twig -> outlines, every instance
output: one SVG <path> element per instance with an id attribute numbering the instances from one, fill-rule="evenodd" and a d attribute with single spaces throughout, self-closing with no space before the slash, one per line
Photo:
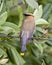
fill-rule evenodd
<path id="1" fill-rule="evenodd" d="M 41 38 L 37 37 L 39 38 L 34 37 L 34 39 L 41 40 L 52 40 L 52 38 Z"/>
<path id="2" fill-rule="evenodd" d="M 11 38 L 20 38 L 20 36 L 17 36 L 7 35 L 3 33 L 0 33 L 0 37 Z M 35 39 L 40 40 L 52 40 L 52 38 L 42 38 L 38 37 L 34 37 L 32 38 L 28 38 L 28 40 L 33 40 Z"/>

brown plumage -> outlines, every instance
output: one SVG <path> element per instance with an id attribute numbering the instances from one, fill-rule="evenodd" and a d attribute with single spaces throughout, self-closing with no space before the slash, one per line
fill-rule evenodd
<path id="1" fill-rule="evenodd" d="M 21 35 L 21 41 L 22 47 L 21 51 L 24 52 L 26 49 L 26 45 L 28 42 L 28 38 L 32 38 L 35 28 L 35 23 L 34 16 L 31 14 L 23 14 L 25 15 L 25 19 L 23 25 L 22 24 Z"/>

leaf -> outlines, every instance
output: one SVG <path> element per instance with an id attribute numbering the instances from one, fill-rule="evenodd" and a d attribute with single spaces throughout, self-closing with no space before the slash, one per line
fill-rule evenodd
<path id="1" fill-rule="evenodd" d="M 41 65 L 40 59 L 39 61 L 38 58 L 36 58 L 33 54 L 31 57 L 33 64 L 31 65 Z"/>
<path id="2" fill-rule="evenodd" d="M 8 63 L 5 64 L 7 65 L 15 65 L 10 62 Z"/>
<path id="3" fill-rule="evenodd" d="M 44 60 L 41 61 L 43 61 L 42 64 L 42 65 L 46 65 Z"/>
<path id="4" fill-rule="evenodd" d="M 49 46 L 51 46 L 52 48 L 52 41 L 48 41 L 48 39 L 45 43 Z"/>
<path id="5" fill-rule="evenodd" d="M 1 53 L 2 51 L 0 48 L 0 59 L 3 55 L 3 53 Z"/>
<path id="6" fill-rule="evenodd" d="M 28 6 L 25 12 L 28 13 L 32 13 L 34 10 L 32 7 Z"/>
<path id="7" fill-rule="evenodd" d="M 41 4 L 38 9 L 35 10 L 33 14 L 35 18 L 35 20 L 36 20 L 40 19 L 43 13 L 42 6 Z"/>
<path id="8" fill-rule="evenodd" d="M 19 54 L 14 47 L 10 47 L 12 48 L 8 49 L 8 53 L 11 60 L 11 62 L 12 60 L 14 64 L 19 65 L 24 65 L 25 63 L 25 62 L 21 56 Z"/>
<path id="9" fill-rule="evenodd" d="M 38 49 L 41 53 L 42 55 L 43 53 L 43 48 L 41 44 L 40 45 L 41 42 L 36 43 L 34 40 L 34 44 Z"/>
<path id="10" fill-rule="evenodd" d="M 46 4 L 43 9 L 43 15 L 46 14 L 46 13 L 50 7 L 50 3 L 48 4 Z"/>
<path id="11" fill-rule="evenodd" d="M 2 1 L 0 8 L 0 13 L 3 7 L 3 3 Z"/>
<path id="12" fill-rule="evenodd" d="M 7 16 L 7 12 L 4 12 L 4 13 L 0 15 L 0 25 L 2 25 L 6 22 Z"/>
<path id="13" fill-rule="evenodd" d="M 23 59 L 14 47 L 9 44 L 5 42 L 1 42 L 0 45 L 1 46 L 3 46 L 8 49 L 7 52 L 8 52 L 8 56 L 11 60 L 12 62 L 12 59 L 14 64 L 15 62 L 15 65 L 24 65 L 25 63 L 24 59 Z M 3 45 L 3 43 L 4 43 L 4 44 Z"/>
<path id="14" fill-rule="evenodd" d="M 0 27 L 0 31 L 3 31 L 3 27 L 1 25 Z"/>
<path id="15" fill-rule="evenodd" d="M 26 3 L 34 9 L 37 9 L 38 7 L 38 3 L 36 1 L 32 0 L 26 0 Z"/>
<path id="16" fill-rule="evenodd" d="M 6 34 L 15 33 L 15 30 L 12 28 L 7 26 L 3 26 L 3 31 L 4 29 L 3 33 Z"/>
<path id="17" fill-rule="evenodd" d="M 22 7 L 18 5 L 18 14 L 22 13 Z"/>
<path id="18" fill-rule="evenodd" d="M 8 61 L 8 59 L 1 59 L 0 62 L 0 64 L 6 64 Z"/>
<path id="19" fill-rule="evenodd" d="M 18 30 L 18 26 L 16 24 L 9 22 L 4 22 L 6 23 L 2 26 L 7 26 L 12 28 L 16 30 L 17 32 Z"/>
<path id="20" fill-rule="evenodd" d="M 0 47 L 0 59 L 2 57 L 3 58 L 7 57 L 7 56 L 6 52 L 2 49 Z"/>
<path id="21" fill-rule="evenodd" d="M 39 27 L 36 27 L 36 30 L 42 33 L 45 33 L 45 30 Z"/>
<path id="22" fill-rule="evenodd" d="M 23 14 L 21 12 L 19 18 L 18 28 L 20 28 L 21 27 L 23 22 L 22 23 L 23 19 Z"/>
<path id="23" fill-rule="evenodd" d="M 50 4 L 46 4 L 46 6 L 44 8 L 43 17 L 46 21 L 48 19 L 50 12 L 51 14 L 52 9 L 52 5 Z"/>
<path id="24" fill-rule="evenodd" d="M 4 65 L 15 65 L 10 62 L 12 61 L 9 61 Z"/>
<path id="25" fill-rule="evenodd" d="M 39 19 L 35 21 L 35 24 L 38 25 L 48 25 L 49 24 L 46 20 L 42 19 Z"/>

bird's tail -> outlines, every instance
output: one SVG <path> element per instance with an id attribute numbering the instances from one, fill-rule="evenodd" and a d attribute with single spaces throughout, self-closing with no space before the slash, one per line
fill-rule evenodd
<path id="1" fill-rule="evenodd" d="M 29 33 L 28 31 L 23 31 L 21 35 L 21 46 L 22 46 L 21 48 L 22 56 L 26 50 L 26 44 L 28 43 Z"/>
<path id="2" fill-rule="evenodd" d="M 20 55 L 23 56 L 24 56 L 24 52 L 26 51 L 26 45 L 28 41 L 27 36 L 26 34 L 22 36 L 21 41 L 21 51 Z"/>
<path id="3" fill-rule="evenodd" d="M 21 41 L 22 46 L 21 51 L 21 52 L 25 52 L 26 50 L 26 45 L 28 41 L 27 35 L 23 35 Z"/>

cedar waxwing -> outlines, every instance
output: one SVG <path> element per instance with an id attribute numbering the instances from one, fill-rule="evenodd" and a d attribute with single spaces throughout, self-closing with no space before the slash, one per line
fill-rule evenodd
<path id="1" fill-rule="evenodd" d="M 21 47 L 22 45 L 21 51 L 21 53 L 22 51 L 21 55 L 24 55 L 22 53 L 23 53 L 27 50 L 26 49 L 26 45 L 28 42 L 28 40 L 30 37 L 31 39 L 35 30 L 35 23 L 34 16 L 31 14 L 24 14 L 25 18 L 24 22 L 22 26 L 20 37 L 21 37 Z"/>

